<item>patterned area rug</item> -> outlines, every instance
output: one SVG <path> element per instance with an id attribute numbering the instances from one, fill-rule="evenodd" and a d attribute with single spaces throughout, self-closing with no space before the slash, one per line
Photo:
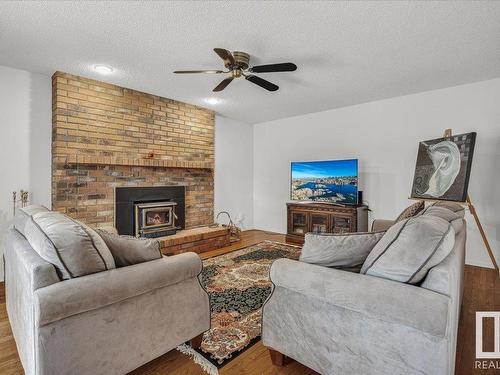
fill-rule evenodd
<path id="1" fill-rule="evenodd" d="M 271 283 L 269 279 L 269 270 L 273 261 L 280 258 L 298 259 L 300 252 L 300 247 L 271 241 L 265 241 L 258 244 L 233 252 L 203 261 L 204 267 L 200 280 L 210 296 L 211 314 L 211 329 L 204 334 L 200 353 L 218 368 L 221 367 L 245 349 L 259 340 L 261 333 L 261 313 L 263 304 L 271 292 Z"/>

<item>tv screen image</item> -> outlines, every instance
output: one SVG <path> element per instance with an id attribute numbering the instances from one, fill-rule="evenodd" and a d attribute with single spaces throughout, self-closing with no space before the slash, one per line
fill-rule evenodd
<path id="1" fill-rule="evenodd" d="M 351 159 L 349 160 L 315 161 L 301 162 L 291 162 L 291 199 L 294 200 L 346 204 L 358 204 L 358 159 Z"/>

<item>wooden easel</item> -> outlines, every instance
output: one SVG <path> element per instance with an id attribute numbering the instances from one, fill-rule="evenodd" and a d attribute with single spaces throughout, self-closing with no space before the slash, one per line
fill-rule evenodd
<path id="1" fill-rule="evenodd" d="M 465 204 L 469 210 L 470 214 L 473 216 L 480 233 L 483 241 L 488 252 L 490 258 L 496 271 L 500 274 L 499 267 L 494 256 L 490 245 L 485 232 L 480 221 L 476 210 L 468 194 L 465 202 L 455 202 L 461 204 Z M 444 132 L 443 137 L 452 137 L 452 129 L 446 129 Z M 437 201 L 436 199 L 432 201 Z"/>

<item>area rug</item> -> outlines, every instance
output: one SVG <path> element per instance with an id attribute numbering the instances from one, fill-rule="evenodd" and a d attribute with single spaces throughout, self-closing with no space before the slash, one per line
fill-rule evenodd
<path id="1" fill-rule="evenodd" d="M 274 260 L 281 258 L 299 259 L 300 247 L 272 241 L 265 241 L 258 244 L 233 252 L 203 261 L 204 268 L 200 277 L 202 284 L 209 294 L 211 309 L 211 329 L 204 334 L 201 347 L 198 351 L 202 355 L 218 368 L 222 366 L 259 340 L 261 333 L 261 325 L 262 305 L 270 294 L 271 290 L 271 283 L 269 279 L 270 266 Z"/>

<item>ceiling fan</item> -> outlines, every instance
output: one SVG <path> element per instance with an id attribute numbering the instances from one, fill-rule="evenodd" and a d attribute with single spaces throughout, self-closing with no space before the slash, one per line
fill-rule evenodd
<path id="1" fill-rule="evenodd" d="M 269 91 L 275 91 L 279 89 L 278 86 L 268 81 L 250 73 L 261 73 L 278 72 L 295 71 L 298 67 L 292 63 L 282 63 L 254 66 L 249 68 L 250 55 L 248 53 L 237 51 L 231 52 L 225 49 L 219 48 L 214 48 L 215 53 L 224 60 L 224 66 L 229 70 L 196 70 L 174 71 L 174 73 L 180 74 L 203 73 L 212 74 L 231 73 L 230 77 L 226 78 L 217 85 L 212 91 L 217 92 L 224 90 L 235 78 L 243 77 L 247 80 Z"/>

